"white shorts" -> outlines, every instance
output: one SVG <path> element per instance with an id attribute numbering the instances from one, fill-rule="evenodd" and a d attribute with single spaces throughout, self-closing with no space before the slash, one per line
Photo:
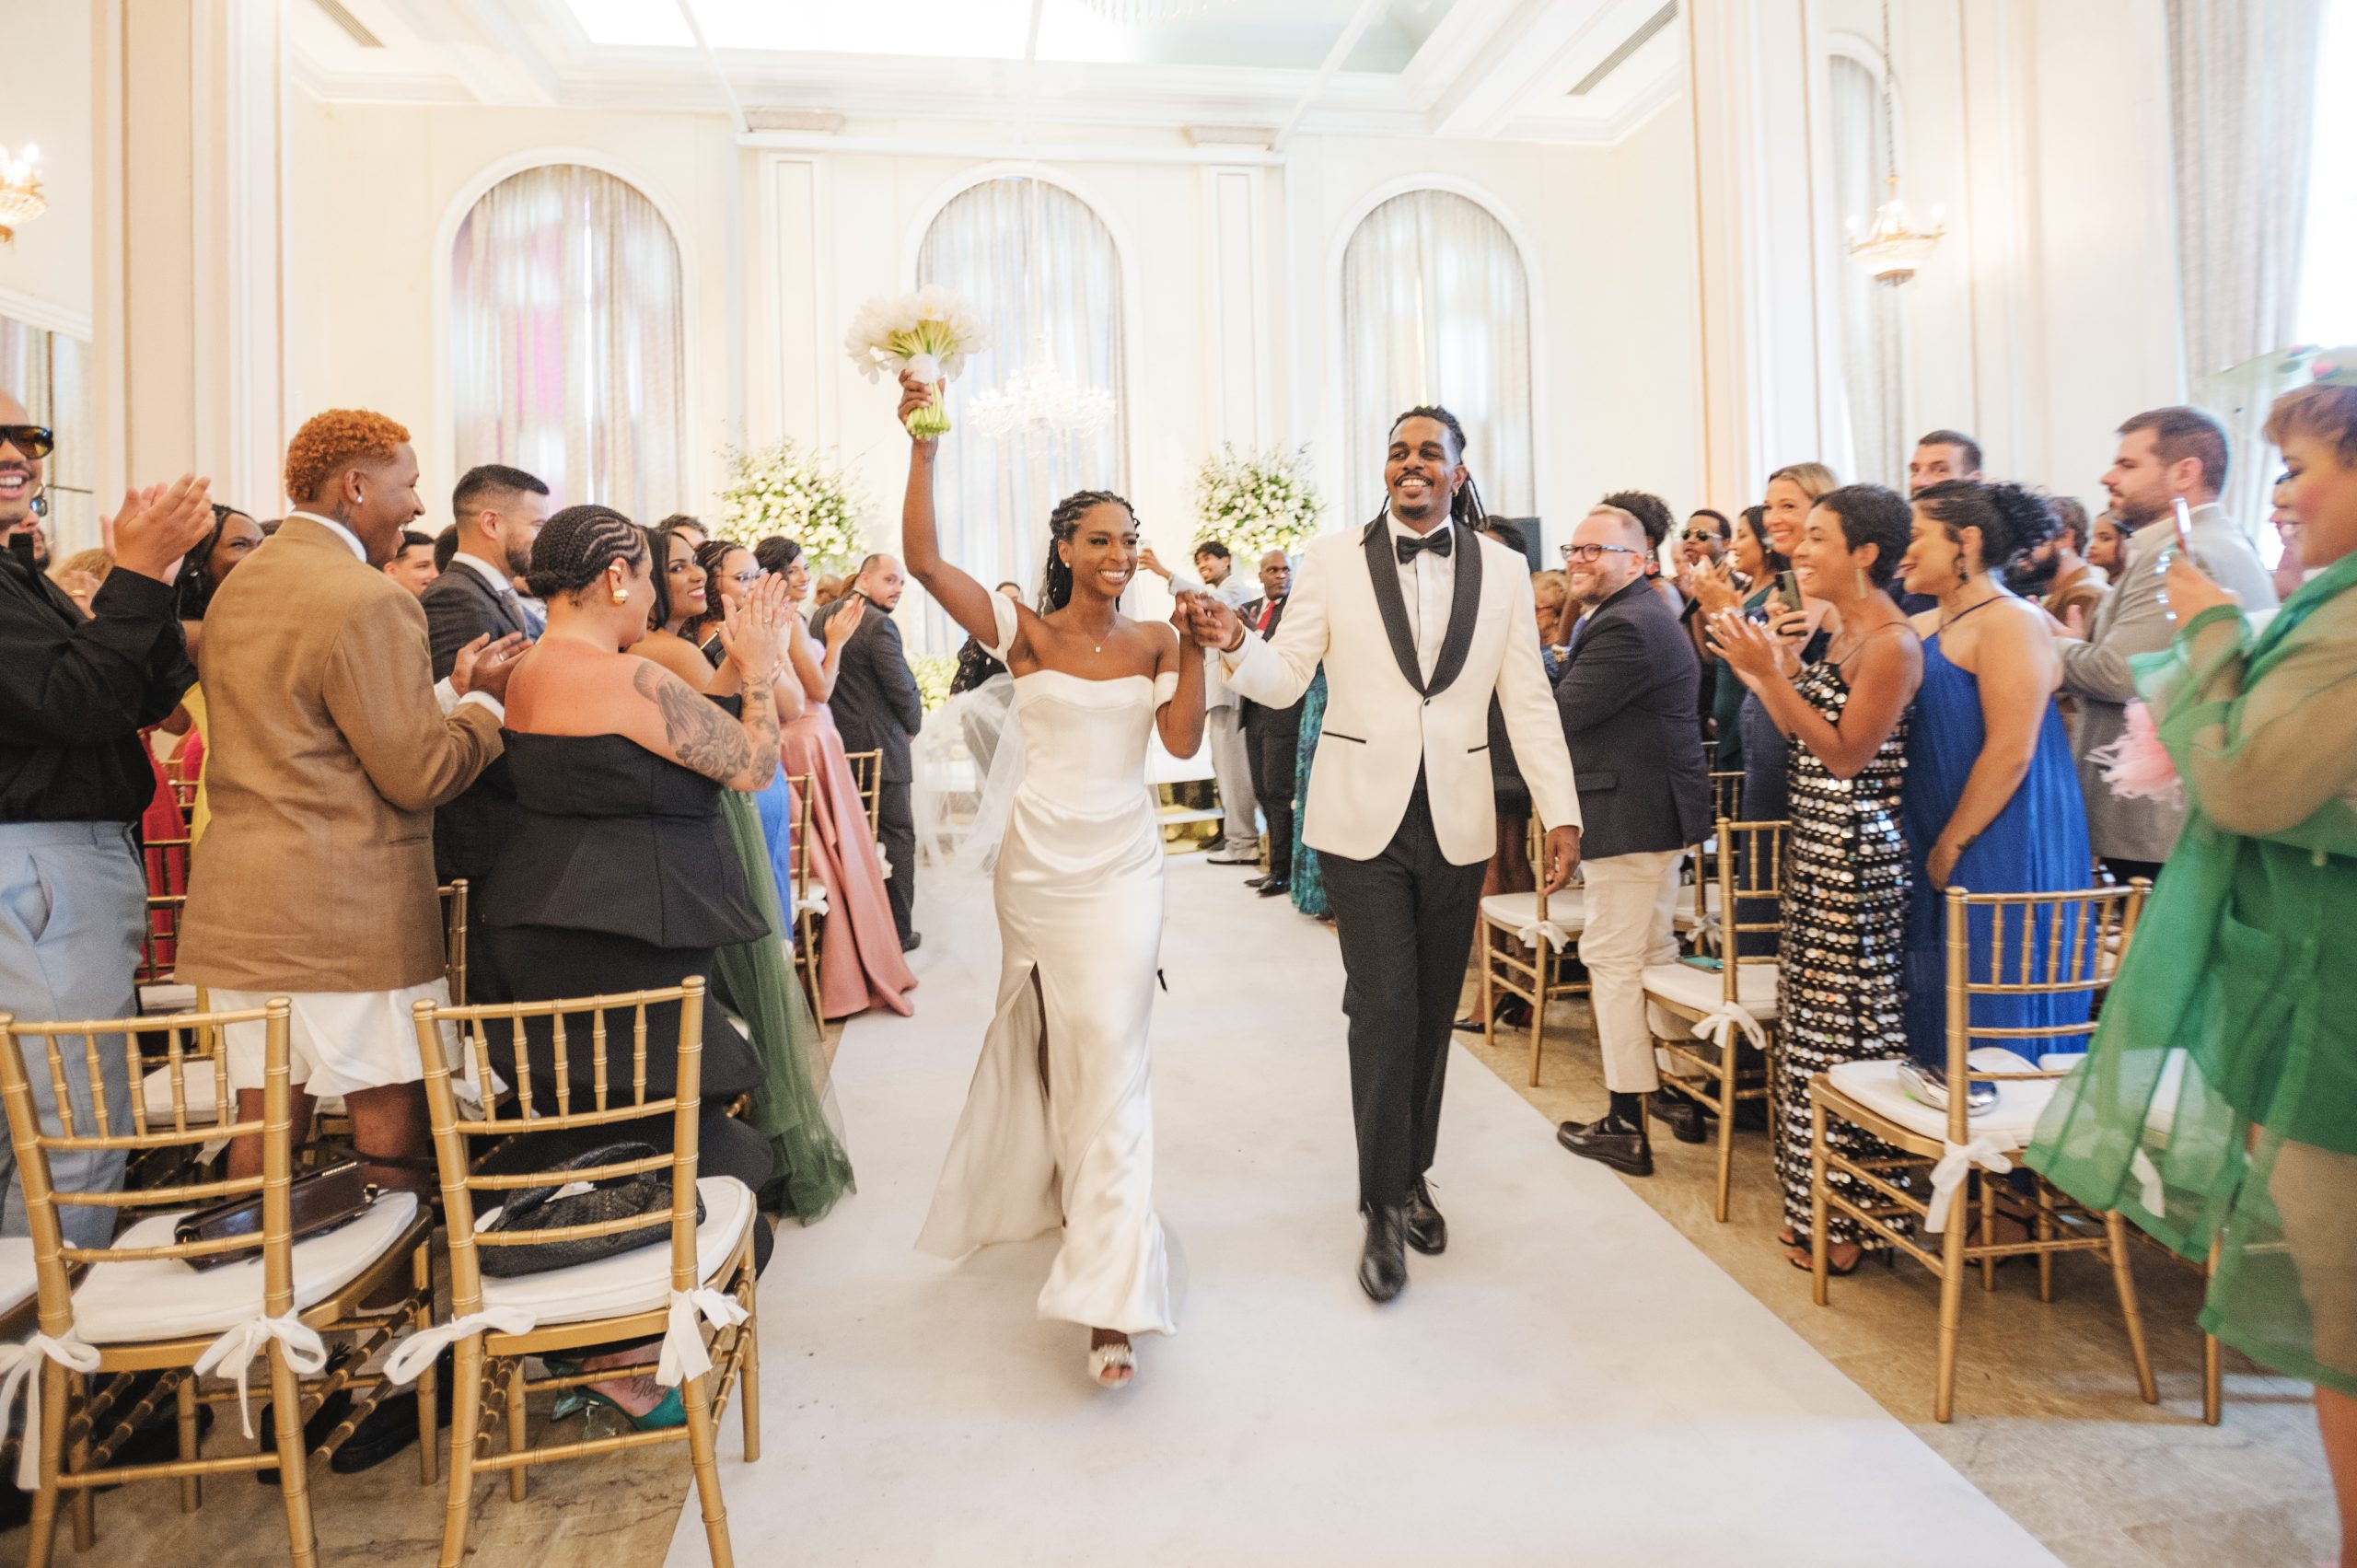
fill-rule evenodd
<path id="1" fill-rule="evenodd" d="M 344 1096 L 354 1091 L 419 1082 L 424 1076 L 412 1008 L 421 999 L 448 1005 L 447 981 L 439 979 L 424 985 L 384 992 L 284 993 L 212 989 L 209 1005 L 216 1010 L 261 1009 L 273 994 L 287 994 L 291 1004 L 289 1034 L 291 1082 L 317 1098 Z M 265 1025 L 258 1021 L 229 1026 L 224 1030 L 231 1086 L 239 1090 L 263 1087 Z M 445 1044 L 456 1056 L 456 1031 L 445 1024 Z"/>

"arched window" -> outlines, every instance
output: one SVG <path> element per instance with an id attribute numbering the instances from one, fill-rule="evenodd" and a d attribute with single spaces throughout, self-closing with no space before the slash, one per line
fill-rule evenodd
<path id="1" fill-rule="evenodd" d="M 522 171 L 494 185 L 475 203 L 459 229 L 451 259 L 450 351 L 457 468 L 496 461 L 525 469 L 550 483 L 556 505 L 599 502 L 647 521 L 688 505 L 681 263 L 671 231 L 653 203 L 630 184 L 598 168 L 552 164 Z"/>
<path id="2" fill-rule="evenodd" d="M 1848 225 L 1854 218 L 1863 232 L 1887 197 L 1891 153 L 1884 134 L 1881 79 L 1874 68 L 1848 52 L 1835 52 L 1829 59 L 1829 135 L 1834 194 L 1830 217 L 1838 273 L 1842 425 L 1828 456 L 1838 472 L 1905 491 L 1906 464 L 1911 450 L 1905 399 L 1905 327 L 1899 289 L 1876 282 L 1850 261 Z"/>
<path id="3" fill-rule="evenodd" d="M 1503 224 L 1478 203 L 1454 192 L 1427 188 L 1385 201 L 1364 219 L 1348 242 L 1343 260 L 1345 481 L 1351 521 L 1371 519 L 1383 505 L 1382 476 L 1390 421 L 1408 407 L 1439 402 L 1457 415 L 1467 431 L 1467 462 L 1489 511 L 1511 517 L 1536 513 L 1529 289 L 1520 251 Z"/>
<path id="4" fill-rule="evenodd" d="M 993 336 L 949 389 L 947 408 L 957 433 L 947 444 L 938 498 L 941 540 L 946 555 L 984 583 L 1013 579 L 1032 600 L 1040 584 L 1050 515 L 1057 500 L 1079 488 L 1125 489 L 1123 302 L 1120 258 L 1109 230 L 1086 202 L 1059 185 L 1025 175 L 985 179 L 955 196 L 935 215 L 923 238 L 916 269 L 919 285 L 941 284 L 970 299 Z M 1040 442 L 992 439 L 969 417 L 975 400 L 1044 360 L 1076 388 L 1113 392 L 1116 412 L 1109 424 L 1077 438 Z M 918 642 L 932 652 L 957 646 L 945 616 L 931 607 Z"/>

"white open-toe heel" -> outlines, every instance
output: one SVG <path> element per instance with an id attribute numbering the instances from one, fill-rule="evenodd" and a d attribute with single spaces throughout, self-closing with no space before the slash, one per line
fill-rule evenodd
<path id="1" fill-rule="evenodd" d="M 1091 1377 L 1100 1388 L 1114 1388 L 1124 1387 L 1134 1380 L 1134 1361 L 1132 1344 L 1125 1342 L 1113 1342 L 1091 1348 L 1088 1353 L 1088 1365 Z M 1129 1373 L 1129 1376 L 1114 1376 L 1118 1373 Z"/>

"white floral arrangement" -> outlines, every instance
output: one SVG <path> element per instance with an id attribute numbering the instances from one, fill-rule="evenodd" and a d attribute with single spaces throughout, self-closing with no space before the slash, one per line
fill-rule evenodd
<path id="1" fill-rule="evenodd" d="M 1306 447 L 1242 454 L 1225 445 L 1219 454 L 1207 459 L 1196 474 L 1198 539 L 1223 541 L 1239 562 L 1275 549 L 1291 552 L 1317 533 L 1326 507 L 1310 477 Z"/>
<path id="2" fill-rule="evenodd" d="M 874 297 L 861 307 L 844 341 L 850 356 L 872 383 L 888 371 L 896 377 L 903 370 L 939 390 L 962 369 L 968 355 L 987 343 L 987 331 L 970 303 L 943 285 L 930 285 L 908 296 Z M 907 425 L 913 436 L 938 436 L 951 428 L 941 397 L 911 415 Z"/>
<path id="3" fill-rule="evenodd" d="M 864 521 L 870 509 L 866 496 L 838 463 L 789 439 L 750 451 L 728 447 L 729 480 L 720 493 L 720 520 L 714 531 L 720 537 L 749 548 L 770 535 L 784 535 L 799 543 L 814 572 L 842 567 L 865 555 Z"/>

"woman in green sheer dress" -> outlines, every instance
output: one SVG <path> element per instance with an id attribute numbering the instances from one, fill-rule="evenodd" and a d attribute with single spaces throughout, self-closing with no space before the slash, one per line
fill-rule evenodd
<path id="1" fill-rule="evenodd" d="M 2029 1163 L 2082 1202 L 2123 1214 L 2190 1260 L 2218 1255 L 2200 1324 L 2264 1365 L 2315 1383 L 2319 1423 L 2341 1508 L 2344 1563 L 2357 1564 L 2357 1015 L 2348 1000 L 2357 990 L 2357 354 L 2340 352 L 2337 369 L 2278 401 L 2266 428 L 2289 467 L 2307 581 L 2264 626 L 2254 629 L 2232 598 L 2181 555 L 2168 566 L 2167 597 L 2178 627 L 2172 647 L 2134 660 L 2138 684 L 2189 801 L 2188 820 L 2109 994 L 2089 1059 L 2060 1089 L 2027 1155 Z"/>

